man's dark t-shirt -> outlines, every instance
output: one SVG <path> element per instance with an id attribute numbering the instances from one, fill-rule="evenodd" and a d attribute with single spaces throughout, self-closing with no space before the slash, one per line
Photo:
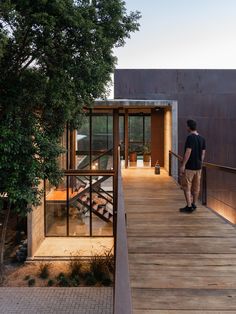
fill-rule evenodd
<path id="1" fill-rule="evenodd" d="M 194 134 L 189 134 L 186 140 L 185 147 L 185 152 L 187 148 L 191 148 L 192 149 L 190 157 L 187 163 L 186 164 L 186 169 L 191 170 L 200 170 L 202 167 L 202 151 L 206 149 L 206 145 L 205 140 L 202 136 Z"/>

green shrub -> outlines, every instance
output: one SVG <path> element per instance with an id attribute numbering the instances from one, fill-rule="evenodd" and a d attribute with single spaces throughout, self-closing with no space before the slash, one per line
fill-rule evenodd
<path id="1" fill-rule="evenodd" d="M 36 281 L 34 280 L 36 279 L 31 278 L 33 279 L 29 279 L 28 282 L 28 286 L 34 286 Z"/>
<path id="2" fill-rule="evenodd" d="M 76 275 L 70 278 L 70 282 L 71 286 L 75 287 L 79 286 L 80 282 L 80 280 L 79 276 Z"/>
<path id="3" fill-rule="evenodd" d="M 47 285 L 48 286 L 50 287 L 54 285 L 54 281 L 51 279 L 49 279 Z"/>
<path id="4" fill-rule="evenodd" d="M 104 263 L 107 267 L 110 273 L 114 274 L 115 267 L 115 263 L 113 251 L 113 248 L 109 249 L 111 250 L 105 250 L 103 254 L 104 254 Z"/>
<path id="5" fill-rule="evenodd" d="M 80 276 L 82 273 L 82 269 L 83 265 L 81 261 L 77 260 L 71 260 L 69 264 L 69 274 L 71 278 L 74 278 L 76 276 Z"/>
<path id="6" fill-rule="evenodd" d="M 44 264 L 40 264 L 39 271 L 39 277 L 42 279 L 47 279 L 49 276 L 49 271 L 50 263 L 42 263 Z"/>
<path id="7" fill-rule="evenodd" d="M 64 273 L 60 273 L 57 278 L 58 284 L 59 286 L 64 287 L 69 287 L 70 285 L 69 279 L 66 277 Z"/>
<path id="8" fill-rule="evenodd" d="M 111 278 L 107 276 L 104 276 L 104 277 L 101 282 L 103 286 L 111 286 L 112 282 Z"/>
<path id="9" fill-rule="evenodd" d="M 90 270 L 93 274 L 95 278 L 97 281 L 101 281 L 104 276 L 105 271 L 106 273 L 106 268 L 105 266 L 103 257 L 102 257 L 99 255 L 93 255 L 90 260 Z"/>
<path id="10" fill-rule="evenodd" d="M 95 276 L 91 273 L 87 273 L 86 277 L 85 278 L 85 284 L 88 286 L 94 286 L 97 282 Z"/>
<path id="11" fill-rule="evenodd" d="M 109 249 L 111 250 L 105 250 L 102 255 L 96 254 L 92 255 L 90 262 L 89 268 L 91 273 L 92 273 L 97 281 L 102 283 L 103 285 L 107 285 L 107 286 L 111 285 L 112 282 L 111 277 L 114 273 L 114 260 L 113 249 Z"/>

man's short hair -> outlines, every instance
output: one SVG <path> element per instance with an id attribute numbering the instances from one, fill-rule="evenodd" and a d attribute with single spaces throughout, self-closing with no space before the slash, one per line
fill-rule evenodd
<path id="1" fill-rule="evenodd" d="M 191 131 L 195 131 L 197 129 L 197 125 L 196 121 L 192 120 L 187 120 L 187 125 Z"/>

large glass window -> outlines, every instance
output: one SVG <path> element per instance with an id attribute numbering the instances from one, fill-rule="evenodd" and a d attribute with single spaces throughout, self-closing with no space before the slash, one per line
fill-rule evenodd
<path id="1" fill-rule="evenodd" d="M 61 168 L 74 172 L 66 175 L 57 187 L 51 186 L 46 180 L 45 197 L 45 236 L 113 236 L 113 174 L 109 174 L 109 170 L 113 170 L 113 119 L 112 110 L 106 110 L 97 112 L 88 111 L 84 117 L 82 125 L 76 132 L 67 130 L 62 139 L 62 146 L 68 149 L 67 154 L 63 154 L 59 160 Z M 94 170 L 99 171 L 106 171 L 107 175 L 94 174 Z M 88 175 L 84 174 L 79 170 L 87 170 Z"/>
<path id="2" fill-rule="evenodd" d="M 113 236 L 113 177 L 108 175 L 102 176 L 72 175 L 74 176 L 65 176 L 60 186 L 56 188 L 50 187 L 47 188 L 45 213 L 46 217 L 46 236 Z"/>
<path id="3" fill-rule="evenodd" d="M 97 170 L 97 169 L 102 170 L 108 170 L 113 169 L 113 117 L 108 114 L 104 114 L 98 115 L 94 114 L 92 117 L 92 154 L 92 169 Z"/>
<path id="4" fill-rule="evenodd" d="M 90 202 L 91 204 L 90 197 L 90 178 L 85 176 L 70 176 L 69 179 L 70 185 L 69 190 L 71 193 L 68 198 L 69 208 L 69 236 L 90 236 Z"/>
<path id="5" fill-rule="evenodd" d="M 77 130 L 76 135 L 76 162 L 77 169 L 89 169 L 90 163 L 90 117 L 87 115 L 83 117 L 83 119 L 81 127 Z"/>
<path id="6" fill-rule="evenodd" d="M 61 183 L 57 188 L 52 186 L 46 180 L 46 185 L 45 194 L 46 192 L 45 217 L 46 235 L 51 236 L 66 236 L 67 232 L 67 180 L 65 176 L 64 179 Z"/>
<path id="7" fill-rule="evenodd" d="M 134 151 L 138 153 L 138 155 L 142 155 L 145 146 L 150 146 L 151 140 L 151 117 L 148 115 L 130 115 L 129 118 L 129 150 L 130 152 Z"/>
<path id="8" fill-rule="evenodd" d="M 113 118 L 112 111 L 108 111 L 101 112 L 97 112 L 87 113 L 87 115 L 84 119 L 83 125 L 77 131 L 77 145 L 76 149 L 77 161 L 77 169 L 105 170 L 109 170 L 113 168 Z"/>
<path id="9" fill-rule="evenodd" d="M 92 236 L 113 236 L 113 227 L 112 229 L 113 223 L 113 177 L 105 176 L 103 177 L 93 177 L 95 184 L 93 184 L 92 193 Z"/>

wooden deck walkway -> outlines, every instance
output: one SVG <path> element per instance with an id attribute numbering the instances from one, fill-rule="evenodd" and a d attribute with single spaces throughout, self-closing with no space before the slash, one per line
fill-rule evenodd
<path id="1" fill-rule="evenodd" d="M 128 169 L 123 171 L 123 180 L 128 226 L 129 263 L 132 292 L 133 313 L 138 314 L 223 314 L 236 313 L 236 229 L 205 207 L 201 206 L 192 214 L 181 214 L 178 209 L 185 205 L 183 193 L 170 177 L 165 172 L 160 176 L 154 175 L 153 169 Z"/>

